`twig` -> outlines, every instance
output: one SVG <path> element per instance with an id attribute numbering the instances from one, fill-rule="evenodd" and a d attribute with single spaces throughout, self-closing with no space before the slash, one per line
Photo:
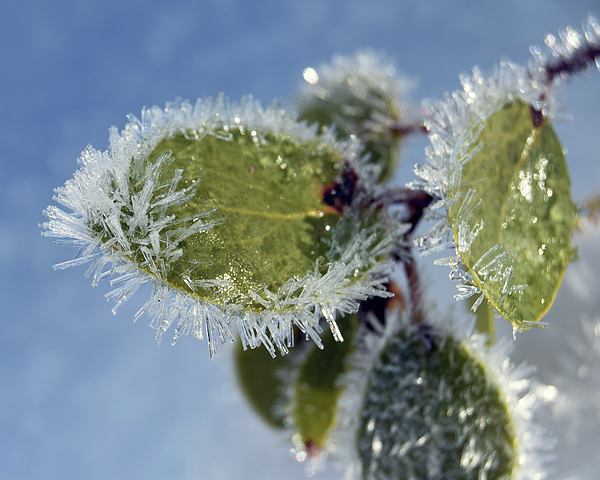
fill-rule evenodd
<path id="1" fill-rule="evenodd" d="M 591 65 L 596 64 L 600 58 L 600 45 L 592 44 L 587 43 L 585 46 L 574 51 L 570 57 L 563 57 L 552 63 L 545 64 L 544 67 L 546 74 L 545 84 L 549 86 L 558 76 L 564 79 L 567 74 L 570 75 L 577 73 L 587 68 Z"/>

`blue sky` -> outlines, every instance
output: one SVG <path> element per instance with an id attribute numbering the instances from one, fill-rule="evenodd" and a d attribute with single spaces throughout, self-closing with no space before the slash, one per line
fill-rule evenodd
<path id="1" fill-rule="evenodd" d="M 226 347 L 211 363 L 205 344 L 185 337 L 176 347 L 155 345 L 153 330 L 142 324 L 133 327 L 130 320 L 149 293 L 141 291 L 114 317 L 104 298 L 108 285 L 92 288 L 83 268 L 54 272 L 50 266 L 70 258 L 73 253 L 40 236 L 41 211 L 51 202 L 53 188 L 63 184 L 76 171 L 78 154 L 89 144 L 105 150 L 110 126 L 124 127 L 127 113 L 137 114 L 144 105 L 161 105 L 178 97 L 192 99 L 226 92 L 234 101 L 250 93 L 267 105 L 274 97 L 288 103 L 301 81 L 303 68 L 329 61 L 333 53 L 350 54 L 363 46 L 385 51 L 397 58 L 400 71 L 420 81 L 411 99 L 417 105 L 422 98 L 441 98 L 444 92 L 459 88 L 458 75 L 476 65 L 488 70 L 503 57 L 525 64 L 530 44 L 541 44 L 545 35 L 567 25 L 578 26 L 589 11 L 600 15 L 600 2 L 592 1 L 415 2 L 384 0 L 346 1 L 306 0 L 299 2 L 221 0 L 213 3 L 194 1 L 4 1 L 0 2 L 0 188 L 5 202 L 0 212 L 0 303 L 3 307 L 0 356 L 0 478 L 123 479 L 180 478 L 240 479 L 303 478 L 302 468 L 289 459 L 287 441 L 263 428 L 237 392 Z M 575 201 L 582 201 L 600 190 L 600 121 L 597 113 L 600 97 L 598 72 L 576 79 L 565 92 L 563 105 L 575 120 L 555 126 L 570 161 Z M 416 140 L 405 146 L 405 166 L 396 177 L 400 183 L 413 180 L 410 165 L 423 160 L 423 143 Z M 322 478 L 340 478 L 329 470 Z"/>

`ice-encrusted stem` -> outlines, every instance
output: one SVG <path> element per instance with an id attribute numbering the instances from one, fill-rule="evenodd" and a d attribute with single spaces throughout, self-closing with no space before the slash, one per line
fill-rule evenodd
<path id="1" fill-rule="evenodd" d="M 548 34 L 544 40 L 547 47 L 547 52 L 537 46 L 531 46 L 530 51 L 534 58 L 531 64 L 532 77 L 540 79 L 548 86 L 559 80 L 564 80 L 573 75 L 587 69 L 591 66 L 595 66 L 600 70 L 600 24 L 594 16 L 590 15 L 582 25 L 582 33 L 569 26 L 559 31 L 558 38 L 552 34 Z"/>

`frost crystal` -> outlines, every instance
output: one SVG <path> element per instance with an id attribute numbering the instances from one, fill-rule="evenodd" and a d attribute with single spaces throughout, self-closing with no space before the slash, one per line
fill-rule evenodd
<path id="1" fill-rule="evenodd" d="M 341 143 L 328 134 L 317 136 L 314 129 L 298 123 L 276 105 L 264 110 L 251 97 L 232 105 L 223 95 L 214 100 L 199 100 L 195 103 L 176 101 L 162 109 L 155 107 L 143 109 L 141 119 L 131 115 L 122 133 L 111 127 L 109 152 L 102 152 L 88 147 L 79 158 L 80 168 L 64 186 L 56 189 L 54 200 L 64 207 L 49 206 L 43 213 L 49 220 L 42 225 L 44 236 L 56 238 L 58 244 L 74 246 L 78 249 L 74 259 L 55 265 L 55 270 L 90 263 L 85 276 L 92 276 L 92 286 L 109 277 L 113 290 L 105 296 L 116 303 L 113 314 L 146 282 L 154 287 L 150 298 L 135 315 L 135 323 L 143 316 L 149 316 L 158 342 L 170 326 L 174 325 L 173 344 L 182 335 L 192 335 L 198 339 L 207 338 L 211 358 L 220 344 L 233 339 L 232 328 L 237 326 L 244 349 L 264 344 L 273 357 L 278 349 L 284 355 L 292 343 L 292 326 L 296 326 L 321 347 L 318 322 L 323 315 L 337 339 L 341 339 L 335 320 L 336 315 L 356 312 L 359 301 L 373 295 L 387 296 L 383 284 L 391 262 L 387 259 L 395 234 L 385 221 L 369 222 L 369 210 L 358 200 L 346 209 L 329 236 L 326 258 L 317 260 L 308 272 L 291 277 L 274 292 L 265 287 L 247 291 L 242 299 L 227 300 L 226 293 L 232 282 L 226 278 L 191 278 L 194 264 L 181 273 L 173 272 L 173 264 L 183 258 L 189 241 L 200 241 L 217 227 L 227 224 L 227 215 L 212 205 L 184 216 L 173 213 L 177 207 L 185 207 L 203 187 L 203 179 L 186 182 L 183 169 L 173 169 L 169 178 L 165 178 L 166 168 L 176 160 L 172 152 L 152 153 L 160 142 L 174 137 L 201 140 L 208 135 L 229 142 L 233 132 L 249 132 L 258 150 L 268 134 L 284 136 L 298 142 L 319 142 L 337 152 L 359 172 L 365 171 L 357 142 Z M 199 290 L 223 293 L 221 302 L 208 301 L 195 294 Z M 179 288 L 171 282 L 172 275 L 177 275 Z"/>
<path id="2" fill-rule="evenodd" d="M 339 402 L 338 428 L 328 449 L 342 458 L 341 465 L 348 465 L 346 478 L 428 478 L 444 478 L 487 479 L 502 478 L 540 480 L 545 477 L 543 452 L 552 447 L 552 442 L 541 429 L 531 423 L 532 413 L 539 403 L 533 382 L 528 379 L 533 370 L 525 365 L 514 368 L 507 359 L 510 347 L 508 341 L 487 349 L 484 336 L 472 333 L 472 322 L 443 319 L 437 314 L 434 321 L 417 325 L 411 324 L 405 314 L 401 317 L 390 315 L 379 333 L 365 333 L 358 336 L 360 342 L 353 360 L 356 368 L 344 378 L 345 392 Z"/>

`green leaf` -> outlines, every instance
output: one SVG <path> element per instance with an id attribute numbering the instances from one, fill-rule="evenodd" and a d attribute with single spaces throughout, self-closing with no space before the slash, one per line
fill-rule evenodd
<path id="1" fill-rule="evenodd" d="M 336 383 L 340 375 L 348 370 L 347 360 L 349 355 L 354 349 L 353 340 L 358 328 L 358 317 L 354 315 L 349 315 L 337 321 L 344 338 L 344 342 L 337 342 L 331 334 L 323 339 L 324 349 L 313 348 L 301 366 L 297 381 L 294 387 L 293 402 L 294 406 L 293 417 L 296 429 L 305 445 L 321 449 L 325 446 L 329 433 L 335 425 L 335 418 L 337 411 L 337 402 L 342 390 Z"/>
<path id="2" fill-rule="evenodd" d="M 183 255 L 169 265 L 166 281 L 174 287 L 203 300 L 221 305 L 233 302 L 255 311 L 262 311 L 264 306 L 248 297 L 249 291 L 262 292 L 264 287 L 275 293 L 290 278 L 305 275 L 318 259 L 328 252 L 327 245 L 321 241 L 335 225 L 340 216 L 323 202 L 322 189 L 334 180 L 343 161 L 337 152 L 314 141 L 303 143 L 284 135 L 267 134 L 261 142 L 255 132 L 241 130 L 231 134 L 229 139 L 208 135 L 198 139 L 180 134 L 161 141 L 149 156 L 151 161 L 171 151 L 174 159 L 160 177 L 166 184 L 178 169 L 184 171 L 180 185 L 188 187 L 199 180 L 200 184 L 193 199 L 167 212 L 179 218 L 186 218 L 202 212 L 210 212 L 203 220 L 224 220 L 221 224 L 183 240 L 180 244 Z M 207 282 L 226 282 L 227 288 L 215 288 Z M 136 260 L 144 260 L 138 251 Z"/>
<path id="3" fill-rule="evenodd" d="M 362 126 L 383 113 L 397 121 L 399 114 L 393 110 L 393 106 L 387 103 L 381 92 L 370 91 L 364 101 L 353 97 L 334 95 L 333 99 L 325 100 L 318 99 L 308 107 L 300 112 L 299 120 L 307 120 L 309 124 L 317 123 L 320 128 L 336 125 L 336 135 L 338 139 L 346 138 L 354 133 L 364 144 L 364 153 L 370 154 L 369 163 L 381 165 L 381 171 L 379 177 L 380 181 L 388 180 L 399 160 L 400 151 L 399 144 L 399 137 L 389 131 L 382 131 L 373 138 L 374 134 Z M 369 104 L 375 101 L 385 111 L 381 112 Z M 349 115 L 350 110 L 353 114 Z"/>
<path id="4" fill-rule="evenodd" d="M 235 367 L 238 380 L 245 397 L 259 415 L 267 424 L 278 428 L 284 426 L 283 415 L 279 414 L 276 407 L 283 397 L 285 386 L 284 380 L 279 376 L 277 372 L 291 367 L 290 356 L 278 356 L 273 358 L 267 350 L 263 348 L 250 349 L 244 350 L 242 342 L 238 342 L 235 354 Z"/>
<path id="5" fill-rule="evenodd" d="M 338 143 L 329 135 L 320 136 L 275 105 L 265 111 L 249 97 L 236 106 L 220 95 L 216 100 L 168 103 L 165 109 L 154 107 L 142 111 L 142 120 L 132 117 L 121 134 L 111 128 L 110 151 L 102 153 L 90 147 L 82 153 L 80 170 L 53 197 L 71 212 L 50 205 L 45 211 L 44 235 L 65 240 L 79 248 L 75 258 L 54 266 L 61 269 L 92 262 L 87 271 L 95 285 L 108 276 L 114 289 L 105 296 L 116 303 L 113 314 L 145 283 L 153 284 L 152 294 L 133 319 L 149 316 L 159 344 L 166 330 L 174 326 L 173 344 L 184 334 L 207 339 L 211 358 L 220 344 L 233 339 L 231 332 L 236 326 L 243 344 L 255 348 L 262 343 L 272 355 L 287 353 L 293 324 L 321 346 L 317 330 L 320 317 L 324 316 L 335 331 L 335 315 L 356 313 L 360 301 L 370 296 L 385 296 L 385 274 L 393 263 L 389 256 L 398 228 L 384 209 L 377 209 L 364 194 L 364 163 L 358 156 L 359 143 L 352 139 Z"/>
<path id="6" fill-rule="evenodd" d="M 310 81 L 297 100 L 299 107 L 299 120 L 306 120 L 310 124 L 317 123 L 322 130 L 335 125 L 337 139 L 343 139 L 355 134 L 364 144 L 364 152 L 370 155 L 370 162 L 380 167 L 379 180 L 384 181 L 389 179 L 399 159 L 399 134 L 390 127 L 399 121 L 401 114 L 399 97 L 407 87 L 406 80 L 394 77 L 395 68 L 392 63 L 372 52 L 364 51 L 353 57 L 340 57 L 331 65 L 324 65 L 317 72 L 313 70 Z"/>
<path id="7" fill-rule="evenodd" d="M 530 106 L 519 100 L 505 105 L 474 129 L 482 127 L 475 144 L 480 146 L 474 155 L 463 167 L 460 188 L 453 196 L 456 200 L 449 211 L 449 219 L 462 261 L 473 278 L 473 284 L 480 289 L 493 307 L 519 329 L 527 328 L 540 319 L 550 307 L 572 255 L 570 241 L 577 211 L 571 199 L 569 176 L 562 148 L 548 119 L 544 119 L 536 126 L 536 115 Z"/>
<path id="8" fill-rule="evenodd" d="M 513 468 L 517 467 L 515 435 L 512 417 L 505 399 L 492 374 L 461 341 L 421 324 L 404 329 L 389 341 L 382 351 L 369 376 L 356 441 L 364 478 L 392 478 L 396 480 L 439 478 L 474 480 L 485 478 L 492 480 L 511 478 Z"/>

